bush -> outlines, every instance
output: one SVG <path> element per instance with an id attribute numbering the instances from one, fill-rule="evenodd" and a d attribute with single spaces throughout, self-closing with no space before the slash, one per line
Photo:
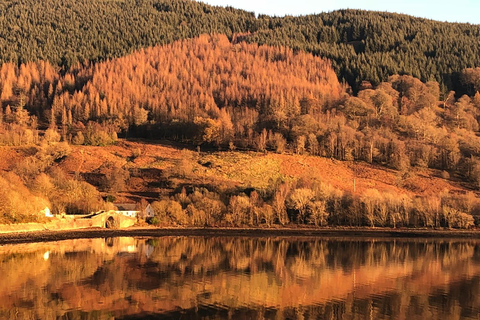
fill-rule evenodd
<path id="1" fill-rule="evenodd" d="M 311 215 L 310 219 L 312 223 L 316 226 L 324 226 L 327 224 L 327 220 L 329 215 L 327 211 L 326 210 L 325 202 L 324 201 L 316 200 L 318 201 L 313 201 L 310 205 L 310 209 Z"/>
<path id="2" fill-rule="evenodd" d="M 262 216 L 265 223 L 268 227 L 269 227 L 274 224 L 275 216 L 274 210 L 273 210 L 272 206 L 268 205 L 269 204 L 264 204 L 261 209 Z"/>
<path id="3" fill-rule="evenodd" d="M 85 138 L 82 132 L 80 131 L 79 130 L 72 140 L 72 143 L 75 145 L 83 145 L 85 141 Z"/>
<path id="4" fill-rule="evenodd" d="M 160 219 L 159 221 L 158 217 L 154 216 L 154 217 L 148 219 L 147 222 L 148 223 L 156 226 L 160 225 Z"/>
<path id="5" fill-rule="evenodd" d="M 300 223 L 305 223 L 308 211 L 309 206 L 314 197 L 314 194 L 312 190 L 305 188 L 300 188 L 294 190 L 290 196 L 289 201 L 290 204 L 289 207 L 298 211 L 297 221 Z"/>
<path id="6" fill-rule="evenodd" d="M 168 224 L 173 223 L 182 225 L 186 225 L 190 223 L 190 219 L 179 203 L 173 200 L 162 200 L 158 201 L 154 201 L 151 205 L 155 213 L 155 217 L 158 222 L 158 224 L 163 223 Z"/>
<path id="7" fill-rule="evenodd" d="M 450 178 L 450 174 L 446 171 L 444 169 L 441 173 L 441 177 L 444 179 L 448 179 Z"/>
<path id="8" fill-rule="evenodd" d="M 41 214 L 41 210 L 45 209 L 45 207 L 50 207 L 50 203 L 45 198 L 36 196 L 31 193 L 23 183 L 21 179 L 16 175 L 12 173 L 7 173 L 0 176 L 0 223 L 13 223 L 39 221 L 44 218 Z"/>
<path id="9" fill-rule="evenodd" d="M 54 144 L 60 141 L 60 134 L 54 129 L 50 129 L 50 128 L 45 131 L 44 140 L 46 143 L 50 144 Z"/>

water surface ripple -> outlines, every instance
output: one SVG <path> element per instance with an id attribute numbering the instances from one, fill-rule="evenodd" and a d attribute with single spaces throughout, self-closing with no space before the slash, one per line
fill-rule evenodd
<path id="1" fill-rule="evenodd" d="M 188 237 L 169 236 L 163 237 L 77 239 L 53 242 L 0 245 L 0 319 L 277 319 L 480 319 L 480 240 L 446 240 L 438 239 L 416 240 L 383 238 L 379 239 L 280 238 L 276 237 L 253 238 L 239 237 Z"/>

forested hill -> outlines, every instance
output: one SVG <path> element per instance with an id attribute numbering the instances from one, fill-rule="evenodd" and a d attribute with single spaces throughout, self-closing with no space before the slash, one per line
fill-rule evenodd
<path id="1" fill-rule="evenodd" d="M 480 26 L 474 25 L 437 22 L 403 15 L 353 10 L 345 10 L 299 17 L 275 17 L 263 16 L 255 17 L 254 13 L 231 8 L 215 7 L 189 0 L 47 0 L 43 1 L 25 0 L 0 0 L 0 61 L 20 63 L 37 60 L 48 60 L 53 64 L 67 68 L 79 61 L 96 61 L 123 56 L 139 48 L 169 43 L 179 39 L 192 38 L 204 33 L 215 33 L 224 34 L 231 38 L 238 34 L 248 42 L 273 45 L 282 45 L 307 51 L 331 60 L 339 78 L 347 81 L 354 89 L 358 89 L 362 79 L 377 84 L 393 74 L 409 74 L 426 81 L 435 80 L 458 93 L 467 91 L 458 80 L 458 74 L 463 68 L 475 67 L 480 58 Z"/>

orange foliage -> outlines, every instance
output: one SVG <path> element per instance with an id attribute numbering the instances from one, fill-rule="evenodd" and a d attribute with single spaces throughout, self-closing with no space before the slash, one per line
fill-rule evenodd
<path id="1" fill-rule="evenodd" d="M 299 114 L 320 115 L 327 109 L 337 105 L 344 95 L 344 86 L 340 84 L 329 61 L 284 47 L 273 47 L 237 42 L 231 43 L 224 35 L 203 35 L 197 38 L 175 42 L 169 45 L 147 48 L 122 58 L 87 66 L 77 66 L 62 75 L 47 62 L 28 63 L 17 66 L 9 63 L 3 64 L 0 70 L 0 101 L 3 109 L 10 105 L 14 112 L 18 106 L 24 107 L 39 119 L 40 126 L 51 126 L 62 125 L 62 138 L 69 141 L 79 132 L 78 121 L 86 123 L 90 120 L 106 123 L 117 131 L 135 126 L 151 123 L 170 124 L 174 123 L 193 124 L 195 118 L 219 120 L 232 132 L 222 133 L 220 142 L 226 144 L 233 139 L 246 139 L 250 146 L 259 127 L 283 132 Z M 190 137 L 203 134 L 198 132 L 182 133 Z"/>
<path id="2" fill-rule="evenodd" d="M 145 49 L 126 57 L 95 65 L 93 69 L 93 78 L 83 88 L 82 92 L 67 96 L 64 101 L 68 108 L 74 109 L 74 113 L 79 115 L 83 112 L 79 109 L 89 103 L 95 116 L 111 116 L 121 113 L 126 115 L 133 114 L 133 107 L 141 107 L 151 111 L 155 120 L 163 121 L 175 119 L 192 123 L 195 116 L 218 118 L 221 107 L 248 107 L 258 109 L 267 107 L 281 96 L 285 97 L 286 103 L 292 105 L 295 100 L 313 96 L 322 97 L 324 105 L 338 100 L 343 90 L 329 62 L 302 52 L 294 53 L 291 49 L 269 47 L 243 43 L 233 45 L 222 35 L 203 35 L 198 38 L 176 42 L 170 45 Z"/>

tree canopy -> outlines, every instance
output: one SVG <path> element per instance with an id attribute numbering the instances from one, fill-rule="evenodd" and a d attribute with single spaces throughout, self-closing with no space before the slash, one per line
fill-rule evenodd
<path id="1" fill-rule="evenodd" d="M 68 68 L 78 62 L 93 62 L 123 56 L 138 49 L 198 36 L 205 33 L 225 34 L 229 39 L 244 40 L 252 43 L 287 46 L 295 50 L 300 49 L 331 60 L 339 78 L 349 83 L 357 91 L 364 79 L 376 84 L 387 80 L 389 75 L 400 74 L 411 75 L 425 82 L 435 80 L 443 87 L 461 93 L 467 93 L 459 80 L 459 72 L 466 68 L 474 68 L 480 57 L 480 26 L 476 25 L 439 22 L 399 14 L 354 10 L 343 10 L 320 14 L 296 17 L 273 17 L 262 15 L 256 18 L 254 13 L 232 8 L 217 7 L 189 0 L 124 0 L 120 1 L 104 0 L 48 0 L 40 2 L 31 0 L 0 0 L 0 62 L 26 63 L 30 61 L 47 60 L 53 65 Z"/>

